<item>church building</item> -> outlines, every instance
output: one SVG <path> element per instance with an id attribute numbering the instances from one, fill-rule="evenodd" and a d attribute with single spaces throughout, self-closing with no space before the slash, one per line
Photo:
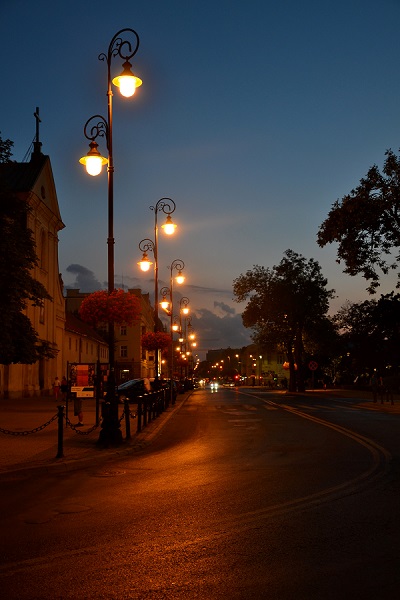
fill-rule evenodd
<path id="1" fill-rule="evenodd" d="M 65 305 L 58 263 L 58 232 L 64 228 L 60 213 L 50 159 L 41 152 L 41 144 L 38 138 L 38 127 L 30 162 L 10 162 L 0 164 L 0 174 L 12 191 L 27 202 L 31 210 L 28 215 L 27 227 L 32 231 L 36 247 L 38 262 L 31 275 L 44 286 L 51 297 L 53 301 L 45 300 L 43 307 L 34 307 L 28 303 L 25 313 L 29 318 L 40 339 L 46 340 L 57 353 L 56 359 L 42 359 L 31 365 L 20 364 L 0 365 L 0 394 L 8 396 L 31 396 L 50 393 L 55 376 L 61 378 L 63 373 L 62 352 L 65 323 Z M 38 111 L 34 114 L 39 122 Z"/>

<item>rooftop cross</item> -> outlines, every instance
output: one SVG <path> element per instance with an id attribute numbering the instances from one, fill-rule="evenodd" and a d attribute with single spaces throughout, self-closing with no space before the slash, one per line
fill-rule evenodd
<path id="1" fill-rule="evenodd" d="M 34 116 L 36 120 L 36 133 L 34 142 L 34 146 L 33 153 L 36 154 L 40 154 L 41 152 L 41 147 L 42 145 L 40 141 L 39 134 L 39 123 L 41 123 L 41 120 L 39 116 L 39 107 L 36 107 L 36 112 L 35 110 Z"/>

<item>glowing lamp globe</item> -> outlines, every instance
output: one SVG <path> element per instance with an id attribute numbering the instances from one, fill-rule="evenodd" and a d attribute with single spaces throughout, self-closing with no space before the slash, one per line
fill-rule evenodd
<path id="1" fill-rule="evenodd" d="M 137 263 L 142 271 L 145 272 L 149 271 L 150 268 L 153 263 L 149 260 L 146 252 L 144 252 L 143 255 L 142 260 Z"/>
<path id="2" fill-rule="evenodd" d="M 108 159 L 102 156 L 98 150 L 98 145 L 94 140 L 90 144 L 90 149 L 88 153 L 78 161 L 84 165 L 88 174 L 92 176 L 96 176 L 100 174 L 102 170 L 102 167 L 108 163 Z"/>
<path id="3" fill-rule="evenodd" d="M 142 80 L 134 75 L 131 70 L 131 64 L 127 60 L 123 65 L 123 70 L 121 74 L 113 79 L 112 82 L 114 85 L 120 89 L 120 93 L 125 97 L 132 97 L 136 90 L 136 88 L 142 85 Z"/>
<path id="4" fill-rule="evenodd" d="M 179 284 L 183 284 L 185 280 L 185 278 L 181 271 L 180 270 L 177 276 L 176 275 L 175 281 Z"/>
<path id="5" fill-rule="evenodd" d="M 167 235 L 169 235 L 173 234 L 177 226 L 177 225 L 173 223 L 170 215 L 168 215 L 166 221 L 166 222 L 163 226 L 162 224 L 162 228 Z"/>
<path id="6" fill-rule="evenodd" d="M 168 300 L 163 299 L 160 303 L 161 308 L 164 310 L 168 310 L 169 306 L 169 304 L 170 304 Z"/>

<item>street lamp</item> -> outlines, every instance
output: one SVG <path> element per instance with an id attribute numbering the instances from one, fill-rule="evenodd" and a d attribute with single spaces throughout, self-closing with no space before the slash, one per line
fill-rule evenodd
<path id="1" fill-rule="evenodd" d="M 173 400 L 173 361 L 174 352 L 173 345 L 173 333 L 178 330 L 178 326 L 174 320 L 173 311 L 173 274 L 174 270 L 179 271 L 175 278 L 176 283 L 180 285 L 184 282 L 185 278 L 182 272 L 185 266 L 183 261 L 179 259 L 175 259 L 171 264 L 169 268 L 170 270 L 170 288 L 165 287 L 160 291 L 162 298 L 160 305 L 167 313 L 170 317 L 171 350 L 170 355 L 170 378 L 171 404 Z M 166 299 L 169 294 L 169 301 Z"/>
<path id="2" fill-rule="evenodd" d="M 107 118 L 100 115 L 94 115 L 87 120 L 84 127 L 84 135 L 90 142 L 90 149 L 86 156 L 82 157 L 79 162 L 85 166 L 88 174 L 95 176 L 101 173 L 102 166 L 107 164 L 108 180 L 108 291 L 110 295 L 114 290 L 114 253 L 113 198 L 113 176 L 114 172 L 113 153 L 113 112 L 112 101 L 113 95 L 112 84 L 120 88 L 121 94 L 127 97 L 132 96 L 136 88 L 142 84 L 141 80 L 132 73 L 130 59 L 137 53 L 139 46 L 139 36 L 133 29 L 127 28 L 116 32 L 109 45 L 107 54 L 102 53 L 98 56 L 99 60 L 106 62 L 108 79 L 107 84 L 108 109 Z M 100 434 L 99 441 L 105 445 L 122 443 L 122 437 L 118 415 L 118 405 L 115 393 L 115 371 L 114 322 L 109 322 L 108 327 L 109 372 L 106 398 L 109 403 L 108 409 L 103 416 L 102 428 Z M 122 74 L 117 77 L 111 79 L 111 67 L 112 59 L 118 56 L 124 61 Z M 107 158 L 103 157 L 98 150 L 97 138 L 105 138 L 108 154 Z"/>
<path id="3" fill-rule="evenodd" d="M 176 210 L 176 204 L 171 198 L 161 198 L 154 206 L 150 206 L 150 210 L 153 210 L 155 215 L 154 232 L 154 241 L 147 239 L 142 240 L 139 244 L 139 249 L 143 254 L 142 260 L 138 262 L 140 269 L 144 272 L 148 271 L 150 267 L 153 263 L 149 260 L 147 253 L 152 250 L 154 259 L 154 332 L 157 333 L 158 329 L 159 314 L 158 295 L 158 212 L 162 212 L 167 215 L 166 222 L 161 227 L 167 235 L 173 234 L 177 226 L 172 221 L 171 214 Z M 155 355 L 155 379 L 158 380 L 158 349 Z"/>
<path id="4" fill-rule="evenodd" d="M 190 299 L 186 297 L 182 297 L 179 302 L 180 310 L 180 330 L 181 334 L 180 341 L 182 345 L 181 348 L 181 358 L 187 361 L 186 354 L 186 318 L 190 311 L 189 306 Z M 184 319 L 183 325 L 182 323 L 182 314 Z M 185 365 L 185 378 L 186 376 L 186 367 Z"/>

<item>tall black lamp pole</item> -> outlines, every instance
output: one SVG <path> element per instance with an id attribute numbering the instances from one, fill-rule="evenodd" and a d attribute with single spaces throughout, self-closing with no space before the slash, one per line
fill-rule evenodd
<path id="1" fill-rule="evenodd" d="M 113 110 L 112 101 L 113 95 L 112 84 L 120 88 L 121 94 L 126 97 L 132 96 L 136 88 L 143 84 L 141 80 L 132 73 L 130 59 L 137 53 L 139 46 L 139 36 L 133 29 L 127 28 L 117 32 L 110 42 L 107 54 L 101 53 L 97 58 L 107 63 L 107 92 L 108 104 L 107 119 L 100 115 L 95 115 L 89 118 L 84 127 L 84 135 L 90 142 L 90 149 L 87 155 L 80 159 L 81 163 L 85 165 L 88 173 L 94 176 L 100 173 L 103 165 L 107 164 L 108 182 L 108 293 L 111 294 L 114 290 L 114 222 L 113 218 L 114 204 L 114 193 L 113 178 L 114 174 L 113 151 Z M 118 445 L 123 441 L 118 416 L 118 402 L 115 392 L 115 347 L 114 322 L 109 322 L 108 329 L 109 371 L 106 397 L 108 410 L 104 411 L 99 443 L 106 445 Z M 111 67 L 112 59 L 118 56 L 124 60 L 122 73 L 111 80 Z M 101 156 L 96 139 L 100 137 L 105 138 L 108 154 L 107 158 Z"/>

